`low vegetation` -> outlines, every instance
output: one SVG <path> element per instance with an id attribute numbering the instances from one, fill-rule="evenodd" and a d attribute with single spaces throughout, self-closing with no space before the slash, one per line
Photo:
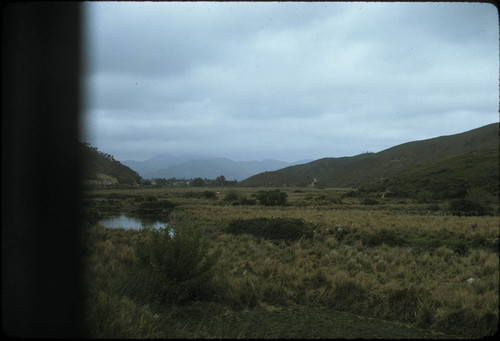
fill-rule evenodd
<path id="1" fill-rule="evenodd" d="M 132 190 L 95 190 L 87 192 L 88 227 L 86 231 L 88 250 L 86 261 L 88 292 L 88 323 L 92 337 L 117 338 L 262 338 L 301 337 L 344 338 L 349 337 L 478 338 L 497 333 L 499 297 L 499 235 L 497 210 L 481 216 L 453 214 L 453 201 L 423 201 L 416 198 L 378 198 L 351 196 L 347 190 L 305 188 L 272 190 L 221 188 L 206 193 L 207 189 L 139 189 Z M 147 230 L 107 229 L 96 223 L 97 217 L 110 207 L 131 213 L 146 204 L 169 210 L 170 222 L 163 230 Z M 286 193 L 286 205 L 266 205 L 258 199 L 259 193 Z M 483 197 L 479 191 L 470 190 L 468 200 L 478 200 Z M 296 322 L 294 313 L 302 317 Z"/>
<path id="2" fill-rule="evenodd" d="M 297 241 L 303 238 L 311 239 L 313 235 L 313 227 L 305 223 L 303 219 L 293 218 L 255 218 L 246 220 L 240 219 L 233 220 L 227 227 L 223 229 L 223 232 L 230 233 L 237 235 L 244 234 L 249 234 L 254 236 L 254 237 L 267 239 L 276 243 L 283 242 L 289 242 Z"/>
<path id="3" fill-rule="evenodd" d="M 154 229 L 147 231 L 147 238 L 136 245 L 136 256 L 137 260 L 130 274 L 130 286 L 135 297 L 145 303 L 165 305 L 172 303 L 180 303 L 196 299 L 201 299 L 213 295 L 213 288 L 211 284 L 213 279 L 213 268 L 221 252 L 217 251 L 208 253 L 208 242 L 201 237 L 201 230 L 188 226 L 183 227 Z"/>
<path id="4" fill-rule="evenodd" d="M 279 190 L 270 190 L 266 191 L 259 191 L 256 196 L 257 199 L 262 205 L 267 206 L 273 206 L 282 205 L 280 206 L 286 205 L 287 201 L 287 193 L 283 192 Z"/>

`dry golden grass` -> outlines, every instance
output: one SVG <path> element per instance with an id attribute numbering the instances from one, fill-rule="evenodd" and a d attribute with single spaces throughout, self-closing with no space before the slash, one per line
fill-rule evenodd
<path id="1" fill-rule="evenodd" d="M 90 195 L 103 198 L 107 195 L 138 196 L 153 196 L 177 203 L 177 215 L 189 218 L 190 223 L 205 229 L 211 237 L 211 247 L 222 252 L 217 266 L 216 281 L 220 289 L 219 298 L 233 309 L 248 309 L 258 306 L 272 307 L 293 304 L 328 307 L 361 315 L 410 323 L 422 327 L 476 337 L 488 336 L 496 332 L 499 310 L 499 251 L 478 247 L 469 247 L 465 253 L 459 254 L 448 244 L 439 244 L 434 248 L 419 248 L 414 245 L 390 246 L 383 243 L 368 246 L 366 241 L 380 231 L 425 244 L 433 240 L 443 243 L 452 240 L 471 242 L 476 240 L 499 241 L 499 217 L 463 217 L 436 215 L 403 215 L 397 204 L 374 208 L 345 204 L 315 204 L 314 198 L 321 195 L 336 197 L 340 191 L 332 190 L 303 189 L 299 192 L 289 189 L 288 206 L 234 205 L 223 200 L 226 189 L 208 189 L 217 193 L 217 199 L 196 198 L 185 194 L 189 192 L 201 193 L 207 189 L 150 189 L 146 190 L 95 192 Z M 221 228 L 235 219 L 248 219 L 260 217 L 276 217 L 301 218 L 315 225 L 316 230 L 312 240 L 303 240 L 290 244 L 276 244 L 247 235 L 233 235 L 222 233 Z M 108 233 L 100 237 L 90 258 L 89 277 L 105 279 L 119 288 L 119 276 L 111 277 L 134 260 L 133 253 L 134 238 L 140 238 L 139 233 L 129 234 L 124 238 Z M 339 239 L 332 231 L 335 225 L 341 225 L 349 232 L 344 239 Z M 237 189 L 241 195 L 251 199 L 258 189 Z M 119 305 L 130 306 L 130 302 L 118 301 Z M 107 296 L 113 298 L 111 285 Z M 132 311 L 142 311 L 140 306 Z M 466 282 L 470 278 L 475 280 L 471 283 Z"/>

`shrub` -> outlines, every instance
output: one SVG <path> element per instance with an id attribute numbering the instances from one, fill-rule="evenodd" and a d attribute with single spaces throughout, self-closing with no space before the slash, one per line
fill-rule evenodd
<path id="1" fill-rule="evenodd" d="M 365 236 L 361 238 L 364 244 L 371 247 L 379 245 L 384 244 L 391 247 L 398 246 L 404 246 L 406 243 L 405 239 L 399 235 L 397 231 L 389 230 L 384 228 L 369 235 Z"/>
<path id="2" fill-rule="evenodd" d="M 147 305 L 142 306 L 137 304 L 125 296 L 121 297 L 117 295 L 109 294 L 99 290 L 91 299 L 87 320 L 87 324 L 89 333 L 88 338 L 123 339 L 149 339 L 161 338 L 162 321 L 160 315 L 153 313 Z"/>
<path id="3" fill-rule="evenodd" d="M 389 288 L 384 290 L 383 294 L 387 300 L 388 306 L 391 310 L 387 313 L 386 317 L 393 319 L 401 320 L 407 322 L 415 322 L 417 315 L 418 309 L 419 297 L 424 297 L 429 295 L 427 294 L 425 295 L 413 287 L 408 287 L 406 288 Z"/>
<path id="4" fill-rule="evenodd" d="M 480 309 L 466 306 L 460 308 L 446 311 L 441 311 L 435 315 L 437 315 L 435 324 L 437 328 L 454 333 L 459 333 L 465 336 L 484 337 L 493 336 L 498 331 L 498 315 L 489 311 L 481 311 Z"/>
<path id="5" fill-rule="evenodd" d="M 239 199 L 241 200 L 236 201 L 231 204 L 236 205 L 254 205 L 256 204 L 256 200 L 252 199 L 249 199 L 245 197 L 243 197 Z"/>
<path id="6" fill-rule="evenodd" d="M 213 270 L 219 256 L 220 252 L 208 253 L 208 242 L 202 238 L 200 230 L 191 227 L 173 228 L 150 229 L 146 241 L 138 244 L 136 251 L 138 261 L 136 275 L 140 275 L 138 289 L 142 296 L 155 303 L 165 304 L 170 302 L 179 303 L 198 298 L 203 298 L 211 294 L 213 274 Z"/>
<path id="7" fill-rule="evenodd" d="M 228 202 L 237 201 L 239 199 L 239 195 L 237 191 L 235 190 L 230 190 L 228 191 L 227 191 L 223 200 Z"/>
<path id="8" fill-rule="evenodd" d="M 216 193 L 212 191 L 205 191 L 204 190 L 203 195 L 206 199 L 216 199 L 217 197 Z"/>
<path id="9" fill-rule="evenodd" d="M 477 187 L 472 187 L 468 189 L 466 194 L 463 198 L 454 200 L 449 203 L 449 209 L 452 214 L 460 216 L 479 216 L 492 214 L 494 213 L 490 206 L 493 201 L 493 197 L 488 192 L 481 188 Z"/>
<path id="10" fill-rule="evenodd" d="M 429 202 L 432 198 L 432 194 L 430 191 L 423 189 L 417 193 L 416 198 L 418 203 L 429 203 Z"/>
<path id="11" fill-rule="evenodd" d="M 156 215 L 169 214 L 175 207 L 177 205 L 167 200 L 159 200 L 157 201 L 149 201 L 143 202 L 139 204 L 135 211 L 136 213 L 145 214 Z"/>
<path id="12" fill-rule="evenodd" d="M 474 202 L 486 207 L 492 202 L 492 197 L 490 193 L 479 187 L 472 187 L 467 190 L 466 199 L 470 201 Z"/>
<path id="13" fill-rule="evenodd" d="M 452 250 L 455 253 L 461 256 L 465 256 L 467 255 L 469 251 L 467 243 L 465 241 L 458 238 L 450 238 L 446 240 L 445 246 Z"/>
<path id="14" fill-rule="evenodd" d="M 236 190 L 229 190 L 226 194 L 223 200 L 232 203 L 232 205 L 255 205 L 256 201 L 253 199 L 249 199 L 243 194 L 238 193 Z"/>
<path id="15" fill-rule="evenodd" d="M 285 241 L 286 242 L 296 241 L 303 237 L 311 239 L 313 235 L 313 231 L 312 227 L 305 223 L 304 219 L 292 218 L 255 218 L 253 219 L 237 219 L 232 221 L 224 230 L 225 232 L 235 234 L 250 234 L 256 237 L 268 239 L 277 242 Z"/>
<path id="16" fill-rule="evenodd" d="M 268 191 L 259 191 L 257 195 L 257 200 L 259 200 L 261 204 L 265 206 L 269 206 L 286 205 L 288 195 L 284 192 L 282 192 L 279 190 L 270 190 Z"/>
<path id="17" fill-rule="evenodd" d="M 449 209 L 453 215 L 464 216 L 479 216 L 486 215 L 490 213 L 490 209 L 479 202 L 475 202 L 468 199 L 454 199 L 449 204 Z"/>
<path id="18" fill-rule="evenodd" d="M 328 306 L 337 309 L 357 313 L 361 313 L 365 308 L 366 302 L 369 296 L 369 292 L 361 285 L 361 283 L 345 275 L 346 274 L 342 272 L 334 278 L 333 285 L 329 292 L 327 300 Z"/>
<path id="19" fill-rule="evenodd" d="M 365 198 L 361 203 L 361 204 L 366 205 L 376 205 L 380 203 L 375 199 L 371 198 L 370 198 Z"/>

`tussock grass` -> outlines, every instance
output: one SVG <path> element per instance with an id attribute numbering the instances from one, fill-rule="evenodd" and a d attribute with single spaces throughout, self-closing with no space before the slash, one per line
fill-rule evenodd
<path id="1" fill-rule="evenodd" d="M 288 205 L 280 207 L 256 205 L 231 205 L 224 201 L 224 190 L 218 190 L 217 199 L 201 197 L 187 200 L 176 192 L 154 191 L 143 195 L 154 195 L 160 200 L 170 200 L 177 206 L 173 219 L 179 223 L 187 221 L 209 236 L 208 252 L 220 252 L 219 260 L 214 266 L 214 286 L 217 294 L 211 300 L 233 311 L 244 311 L 266 307 L 283 307 L 296 306 L 326 308 L 353 313 L 363 316 L 396 321 L 420 327 L 473 338 L 492 335 L 497 331 L 500 281 L 498 245 L 499 235 L 499 217 L 469 217 L 426 215 L 405 215 L 389 208 L 369 210 L 359 209 L 354 204 L 348 209 L 334 209 L 339 204 L 301 205 L 308 195 L 317 196 L 317 190 L 288 191 Z M 128 335 L 143 337 L 192 337 L 202 335 L 191 328 L 171 322 L 179 320 L 165 312 L 166 308 L 133 297 L 127 284 L 127 271 L 137 263 L 136 248 L 146 237 L 146 232 L 117 229 L 107 229 L 97 226 L 89 230 L 89 254 L 87 261 L 89 288 L 89 321 L 97 337 Z M 246 234 L 227 234 L 223 228 L 236 219 L 258 219 L 300 219 L 315 226 L 312 238 L 280 243 Z M 247 198 L 257 191 L 238 189 Z M 340 236 L 336 231 L 339 225 L 346 232 Z M 227 326 L 221 325 L 221 330 L 231 330 Z M 170 305 L 169 311 L 179 309 Z"/>

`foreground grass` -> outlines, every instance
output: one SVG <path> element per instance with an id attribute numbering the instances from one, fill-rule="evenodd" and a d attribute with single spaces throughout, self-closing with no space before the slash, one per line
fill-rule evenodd
<path id="1" fill-rule="evenodd" d="M 499 270 L 498 249 L 498 217 L 461 217 L 430 215 L 404 215 L 397 209 L 373 210 L 343 203 L 345 209 L 334 209 L 335 204 L 318 203 L 302 204 L 307 196 L 314 198 L 318 193 L 297 192 L 290 198 L 291 206 L 277 207 L 234 205 L 225 203 L 220 193 L 218 199 L 197 198 L 189 191 L 158 191 L 145 192 L 97 193 L 95 200 L 115 200 L 124 207 L 133 203 L 141 196 L 154 196 L 160 199 L 170 199 L 178 205 L 172 220 L 176 224 L 192 224 L 202 229 L 211 243 L 211 249 L 221 252 L 215 278 L 217 294 L 205 301 L 184 305 L 161 306 L 140 302 L 132 294 L 127 275 L 135 262 L 135 247 L 147 234 L 146 230 L 135 231 L 94 226 L 88 229 L 89 253 L 87 260 L 89 291 L 89 323 L 94 337 L 143 338 L 181 338 L 316 337 L 333 338 L 344 337 L 419 338 L 440 337 L 431 331 L 474 338 L 492 335 L 497 331 Z M 223 234 L 222 227 L 235 218 L 245 219 L 258 217 L 284 217 L 301 218 L 316 225 L 314 238 L 278 244 L 248 235 Z M 348 233 L 337 236 L 333 228 L 341 224 Z M 251 196 L 251 191 L 242 194 Z"/>

